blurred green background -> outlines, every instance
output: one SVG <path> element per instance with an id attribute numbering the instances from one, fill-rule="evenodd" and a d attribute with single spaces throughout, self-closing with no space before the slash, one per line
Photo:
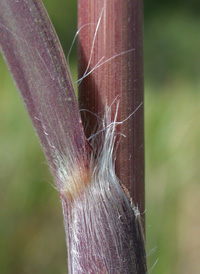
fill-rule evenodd
<path id="1" fill-rule="evenodd" d="M 200 200 L 200 169 L 199 164 L 200 156 L 200 113 L 199 108 L 200 92 L 200 0 L 164 1 L 153 0 L 145 1 L 144 40 L 145 96 L 145 128 L 146 150 L 146 224 L 148 263 L 152 273 L 165 274 L 200 274 L 200 220 L 199 216 Z M 53 182 L 33 129 L 10 75 L 0 55 L 0 274 L 27 273 L 66 273 L 67 266 L 66 257 L 67 253 L 66 249 L 61 207 L 58 194 L 52 186 Z M 66 55 L 76 31 L 76 13 L 77 5 L 75 0 L 45 0 L 44 2 L 55 27 Z M 76 46 L 71 55 L 70 68 L 76 80 Z"/>

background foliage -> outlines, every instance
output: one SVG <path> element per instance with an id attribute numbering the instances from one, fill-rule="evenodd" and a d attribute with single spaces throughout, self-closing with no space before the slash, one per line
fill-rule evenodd
<path id="1" fill-rule="evenodd" d="M 199 273 L 200 241 L 198 233 L 200 228 L 200 219 L 198 215 L 200 204 L 199 194 L 200 188 L 199 182 L 200 174 L 199 164 L 200 146 L 200 113 L 199 108 L 200 90 L 200 37 L 199 33 L 200 19 L 199 14 L 200 2 L 196 0 L 186 1 L 163 1 L 153 0 L 145 1 L 144 40 L 145 86 L 146 189 L 146 218 L 147 248 L 149 265 L 150 269 L 158 259 L 152 273 L 172 274 Z M 53 182 L 33 129 L 8 71 L 0 55 L 0 273 L 10 274 L 15 273 L 66 273 L 67 266 L 62 215 L 58 194 L 52 186 Z M 44 2 L 56 29 L 66 55 L 76 31 L 76 0 L 45 0 Z M 76 81 L 76 47 L 70 57 L 70 67 Z"/>

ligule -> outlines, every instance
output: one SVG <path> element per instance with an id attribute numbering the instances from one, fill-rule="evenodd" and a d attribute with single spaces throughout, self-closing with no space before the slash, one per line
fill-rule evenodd
<path id="1" fill-rule="evenodd" d="M 111 121 L 111 108 L 106 106 L 105 115 L 99 130 L 99 134 L 95 134 L 92 141 L 96 145 L 95 154 L 91 154 L 89 178 L 79 173 L 80 177 L 76 177 L 77 181 L 72 180 L 74 187 L 79 187 L 73 195 L 73 199 L 70 198 L 70 206 L 68 203 L 67 213 L 65 216 L 65 225 L 67 229 L 68 258 L 70 269 L 70 273 L 89 274 L 97 273 L 101 274 L 106 273 L 119 273 L 123 274 L 146 273 L 146 260 L 144 240 L 139 211 L 136 211 L 133 205 L 121 185 L 115 173 L 115 153 L 116 129 L 117 121 Z M 84 179 L 87 179 L 86 185 L 83 189 Z M 64 202 L 63 206 L 65 209 L 66 205 Z"/>

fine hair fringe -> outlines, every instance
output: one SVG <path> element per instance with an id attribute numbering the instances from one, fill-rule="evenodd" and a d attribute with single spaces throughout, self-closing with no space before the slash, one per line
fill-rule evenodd
<path id="1" fill-rule="evenodd" d="M 140 222 L 140 214 L 138 208 L 133 205 L 121 186 L 115 172 L 116 142 L 116 137 L 117 113 L 119 104 L 118 100 L 113 122 L 111 119 L 111 106 L 105 106 L 105 113 L 98 131 L 91 138 L 91 145 L 95 146 L 93 152 L 84 158 L 89 160 L 89 164 L 85 164 L 83 158 L 70 156 L 66 158 L 57 154 L 56 167 L 59 183 L 64 215 L 64 221 L 67 233 L 66 237 L 68 249 L 68 259 L 69 273 L 74 274 L 85 274 L 104 273 L 112 274 L 119 273 L 123 274 L 140 273 L 147 273 L 143 231 Z"/>

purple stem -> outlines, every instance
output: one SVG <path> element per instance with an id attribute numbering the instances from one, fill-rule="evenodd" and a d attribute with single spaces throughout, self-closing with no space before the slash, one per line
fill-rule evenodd
<path id="1" fill-rule="evenodd" d="M 106 103 L 112 106 L 112 118 L 114 118 L 117 107 L 117 100 L 119 103 L 117 122 L 125 121 L 116 127 L 118 131 L 124 135 L 120 138 L 116 156 L 116 172 L 119 179 L 124 188 L 128 192 L 134 203 L 142 214 L 143 228 L 144 229 L 145 196 L 144 191 L 144 125 L 143 94 L 143 0 L 100 0 L 96 1 L 90 0 L 79 0 L 78 13 L 79 11 L 78 24 L 79 29 L 83 27 L 79 34 L 79 78 L 83 76 L 89 63 L 88 72 L 95 68 L 100 60 L 99 66 L 84 79 L 82 81 L 79 87 L 79 98 L 80 108 L 90 110 L 90 112 L 81 112 L 87 138 L 99 128 L 96 127 L 97 121 L 95 114 L 100 117 L 104 114 Z"/>

